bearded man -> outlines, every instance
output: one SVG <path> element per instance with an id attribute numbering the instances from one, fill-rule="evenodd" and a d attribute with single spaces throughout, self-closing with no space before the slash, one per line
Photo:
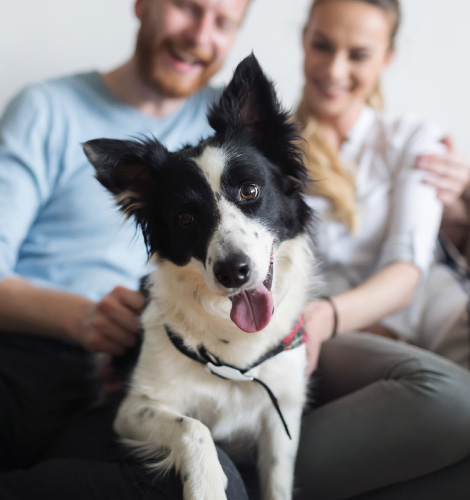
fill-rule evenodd
<path id="1" fill-rule="evenodd" d="M 55 445 L 63 429 L 70 430 L 69 422 L 95 402 L 99 381 L 91 375 L 94 369 L 93 353 L 118 356 L 134 345 L 140 328 L 139 317 L 145 298 L 137 291 L 140 277 L 147 273 L 145 244 L 131 223 L 123 223 L 109 196 L 94 178 L 93 171 L 82 150 L 81 143 L 96 137 L 124 138 L 152 134 L 171 151 L 186 143 L 195 143 L 212 132 L 206 120 L 207 108 L 220 92 L 206 85 L 222 65 L 232 45 L 250 0 L 135 0 L 135 13 L 140 22 L 135 51 L 129 61 L 108 73 L 89 72 L 29 86 L 11 101 L 0 120 L 0 404 L 0 472 L 0 490 L 0 498 L 104 498 L 133 498 L 140 487 L 155 498 L 172 498 L 179 486 L 172 478 L 151 483 L 130 464 L 96 462 L 107 457 L 82 450 L 78 463 L 76 446 L 97 438 L 109 420 L 98 430 L 95 420 L 86 420 L 85 427 Z M 229 487 L 229 491 L 239 491 L 233 498 L 244 498 L 244 487 Z"/>

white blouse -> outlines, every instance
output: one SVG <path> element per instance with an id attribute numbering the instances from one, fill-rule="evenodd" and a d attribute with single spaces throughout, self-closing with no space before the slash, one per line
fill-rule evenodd
<path id="1" fill-rule="evenodd" d="M 442 134 L 438 129 L 411 116 L 393 119 L 366 106 L 339 152 L 346 164 L 355 164 L 357 168 L 357 192 L 356 197 L 359 216 L 358 230 L 353 236 L 346 226 L 332 218 L 329 202 L 323 198 L 307 196 L 306 201 L 315 211 L 319 220 L 317 225 L 316 238 L 317 252 L 325 280 L 327 294 L 333 295 L 350 289 L 360 284 L 378 270 L 394 261 L 403 261 L 415 263 L 425 274 L 432 261 L 442 210 L 434 188 L 423 183 L 424 172 L 414 168 L 417 157 L 422 154 L 443 152 L 444 148 L 440 141 Z"/>

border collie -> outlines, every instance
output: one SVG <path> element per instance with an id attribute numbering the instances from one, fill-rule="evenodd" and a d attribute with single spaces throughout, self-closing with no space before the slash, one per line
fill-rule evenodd
<path id="1" fill-rule="evenodd" d="M 157 266 L 149 280 L 150 301 L 142 317 L 144 332 L 142 350 L 127 393 L 115 421 L 116 432 L 158 469 L 176 468 L 182 479 L 184 500 L 224 500 L 227 479 L 218 460 L 214 441 L 222 444 L 232 455 L 244 457 L 255 447 L 263 499 L 284 500 L 292 497 L 293 473 L 306 385 L 305 335 L 302 325 L 302 312 L 310 290 L 313 265 L 310 224 L 311 214 L 302 197 L 302 187 L 308 178 L 298 146 L 295 126 L 280 106 L 273 87 L 253 55 L 241 61 L 219 101 L 209 110 L 208 119 L 216 134 L 194 146 L 171 153 L 154 138 L 131 141 L 96 139 L 83 144 L 86 155 L 96 170 L 98 180 L 113 194 L 122 211 L 141 226 L 151 259 Z"/>

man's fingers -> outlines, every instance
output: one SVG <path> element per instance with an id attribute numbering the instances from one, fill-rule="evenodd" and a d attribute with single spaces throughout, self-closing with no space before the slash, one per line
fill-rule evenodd
<path id="1" fill-rule="evenodd" d="M 84 335 L 84 344 L 91 352 L 105 352 L 114 355 L 121 355 L 129 348 L 135 345 L 138 333 L 141 329 L 140 314 L 145 304 L 144 297 L 140 293 L 121 287 L 117 287 L 104 297 L 95 305 L 92 319 L 87 327 L 87 331 Z"/>
<path id="2" fill-rule="evenodd" d="M 448 190 L 454 192 L 460 192 L 461 183 L 451 177 L 431 175 L 423 179 L 423 183 L 434 186 L 442 190 Z"/>
<path id="3" fill-rule="evenodd" d="M 433 154 L 418 156 L 415 167 L 426 172 L 423 181 L 426 184 L 436 187 L 437 192 L 437 196 L 443 203 L 445 207 L 456 202 L 470 183 L 470 163 L 469 159 L 455 152 L 455 145 L 452 137 L 448 136 L 441 141 L 446 147 L 448 151 L 444 154 Z"/>
<path id="4" fill-rule="evenodd" d="M 434 176 L 428 178 L 423 180 L 423 183 L 429 185 L 433 186 L 437 189 L 439 200 L 444 201 L 442 197 L 443 193 L 445 193 L 446 200 L 449 199 L 453 200 L 459 198 L 462 193 L 462 185 L 458 182 L 453 179 Z"/>
<path id="5" fill-rule="evenodd" d="M 126 350 L 136 344 L 138 332 L 130 332 L 119 327 L 118 325 L 110 323 L 107 329 L 103 331 L 103 335 L 108 339 L 123 347 Z"/>
<path id="6" fill-rule="evenodd" d="M 454 193 L 450 191 L 446 191 L 438 190 L 437 193 L 437 198 L 442 202 L 444 206 L 450 206 L 454 204 L 459 198 L 459 196 Z"/>
<path id="7" fill-rule="evenodd" d="M 145 305 L 145 299 L 142 293 L 132 290 L 126 288 L 121 286 L 118 286 L 109 294 L 114 296 L 123 304 L 129 308 L 139 313 L 144 309 Z"/>
<path id="8" fill-rule="evenodd" d="M 441 143 L 445 145 L 447 149 L 447 151 L 451 153 L 455 151 L 455 144 L 454 139 L 450 136 L 445 136 L 441 141 Z"/>
<path id="9" fill-rule="evenodd" d="M 125 353 L 126 347 L 119 342 L 117 342 L 110 336 L 101 332 L 93 331 L 88 337 L 84 345 L 89 351 L 99 353 L 107 353 L 113 355 L 121 355 Z"/>
<path id="10" fill-rule="evenodd" d="M 460 155 L 454 154 L 448 154 L 446 155 L 426 155 L 419 157 L 416 163 L 416 167 L 420 169 L 437 175 L 451 177 L 466 184 L 470 181 L 470 160 Z"/>
<path id="11" fill-rule="evenodd" d="M 457 198 L 461 195 L 470 181 L 470 170 L 461 166 L 450 165 L 443 169 L 440 165 L 432 172 L 430 168 L 424 177 L 423 182 L 434 186 L 440 190 L 444 191 L 449 190 L 456 194 Z"/>
<path id="12" fill-rule="evenodd" d="M 457 172 L 464 169 L 463 164 L 462 158 L 455 155 L 450 155 L 424 155 L 419 157 L 416 164 L 417 168 L 424 170 L 442 174 L 446 172 L 450 169 L 452 169 Z"/>
<path id="13" fill-rule="evenodd" d="M 126 350 L 121 345 L 110 340 L 107 340 L 102 342 L 102 347 L 99 352 L 105 352 L 110 354 L 114 356 L 120 356 L 124 354 Z"/>
<path id="14" fill-rule="evenodd" d="M 136 333 L 141 329 L 140 316 L 139 312 L 131 308 L 125 303 L 121 302 L 117 297 L 110 294 L 104 297 L 97 305 L 98 313 L 109 320 L 120 328 L 126 331 Z"/>
<path id="15" fill-rule="evenodd" d="M 119 344 L 126 349 L 133 346 L 136 341 L 136 336 L 140 330 L 141 326 L 138 317 L 134 313 L 123 307 L 117 310 L 117 314 L 114 315 L 115 309 L 112 314 L 100 314 L 100 304 L 97 309 L 99 314 L 94 323 L 95 334 L 99 336 L 104 336 Z"/>
<path id="16" fill-rule="evenodd" d="M 462 193 L 461 184 L 457 183 L 447 182 L 443 182 L 443 178 L 435 179 L 437 178 L 432 179 L 430 178 L 422 181 L 426 184 L 434 186 L 436 189 L 436 195 L 439 200 L 446 206 L 450 205 L 457 201 L 460 197 Z"/>

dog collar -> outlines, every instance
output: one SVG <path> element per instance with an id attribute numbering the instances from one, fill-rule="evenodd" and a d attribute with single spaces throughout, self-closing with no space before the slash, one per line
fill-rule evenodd
<path id="1" fill-rule="evenodd" d="M 253 381 L 261 385 L 267 392 L 276 410 L 280 417 L 289 438 L 291 437 L 287 424 L 283 416 L 277 399 L 267 384 L 246 372 L 261 364 L 265 361 L 285 351 L 288 351 L 300 346 L 306 342 L 307 337 L 304 328 L 304 317 L 301 315 L 298 322 L 287 337 L 277 346 L 265 354 L 247 368 L 241 369 L 224 363 L 213 354 L 206 350 L 204 346 L 198 346 L 196 350 L 188 348 L 184 343 L 182 338 L 176 334 L 165 324 L 165 329 L 170 340 L 173 344 L 181 353 L 195 361 L 204 365 L 207 371 L 221 378 L 236 381 Z"/>

